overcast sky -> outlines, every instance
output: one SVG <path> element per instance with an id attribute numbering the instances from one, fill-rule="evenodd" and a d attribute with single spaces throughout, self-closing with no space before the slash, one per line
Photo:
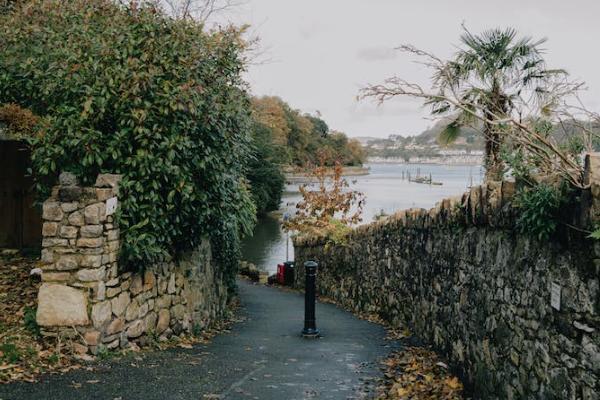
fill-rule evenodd
<path id="1" fill-rule="evenodd" d="M 250 0 L 232 18 L 237 22 L 248 22 L 260 39 L 264 53 L 260 57 L 264 62 L 251 66 L 247 78 L 255 95 L 278 95 L 294 107 L 307 112 L 320 111 L 331 128 L 346 132 L 350 136 L 369 136 L 386 137 L 391 134 L 415 135 L 432 124 L 420 103 L 406 99 L 381 106 L 355 101 L 358 90 L 367 83 L 377 83 L 389 76 L 396 74 L 408 80 L 426 84 L 430 73 L 407 56 L 392 50 L 400 44 L 409 43 L 443 57 L 450 57 L 459 41 L 462 21 L 473 32 L 496 27 L 515 27 L 520 33 L 536 38 L 547 37 L 546 50 L 549 67 L 565 68 L 572 77 L 586 82 L 589 90 L 583 97 L 589 108 L 600 109 L 600 0 L 506 0 L 500 1 L 472 0 Z"/>

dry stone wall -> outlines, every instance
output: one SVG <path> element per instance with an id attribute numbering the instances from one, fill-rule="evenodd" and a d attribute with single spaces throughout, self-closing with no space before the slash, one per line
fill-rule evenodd
<path id="1" fill-rule="evenodd" d="M 360 227 L 352 232 L 344 245 L 328 244 L 322 237 L 295 240 L 297 286 L 302 286 L 304 273 L 302 265 L 306 260 L 316 260 L 320 264 L 317 280 L 318 292 L 354 311 L 378 314 L 396 327 L 408 327 L 412 333 L 445 354 L 472 387 L 476 398 L 497 399 L 598 399 L 600 391 L 600 326 L 599 309 L 600 243 L 587 239 L 584 233 L 564 227 L 551 240 L 542 242 L 517 232 L 514 227 L 515 213 L 511 200 L 515 191 L 515 183 L 503 182 L 473 188 L 461 198 L 445 200 L 432 210 L 414 209 L 400 212 L 385 221 Z M 571 207 L 570 222 L 574 225 L 598 216 L 600 187 L 595 181 L 590 190 L 578 194 L 579 201 Z"/>
<path id="2" fill-rule="evenodd" d="M 118 206 L 118 175 L 99 175 L 94 187 L 80 187 L 72 174 L 63 173 L 50 198 L 43 203 L 42 282 L 38 295 L 37 321 L 44 335 L 61 337 L 68 340 L 79 353 L 96 353 L 103 348 L 112 349 L 129 347 L 132 342 L 143 342 L 151 338 L 162 339 L 199 329 L 203 329 L 221 317 L 225 309 L 227 298 L 227 290 L 212 261 L 210 244 L 207 239 L 194 251 L 180 255 L 178 259 L 146 266 L 139 273 L 123 272 L 118 265 L 119 229 L 113 218 Z"/>

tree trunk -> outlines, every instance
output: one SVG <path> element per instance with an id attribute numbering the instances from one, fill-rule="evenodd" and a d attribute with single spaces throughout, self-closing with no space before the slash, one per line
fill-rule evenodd
<path id="1" fill-rule="evenodd" d="M 486 123 L 484 125 L 485 151 L 485 160 L 484 160 L 486 171 L 484 181 L 500 181 L 503 179 L 505 166 L 500 154 L 504 138 L 498 125 Z M 485 113 L 486 119 L 493 121 L 505 115 L 507 111 L 507 104 L 506 97 L 501 92 L 498 84 L 495 80 L 492 86 L 492 93 L 488 103 L 489 111 Z"/>
<path id="2" fill-rule="evenodd" d="M 504 164 L 500 156 L 502 142 L 502 138 L 496 127 L 486 123 L 484 127 L 485 147 L 485 158 L 484 162 L 485 170 L 485 181 L 501 181 L 504 174 Z"/>

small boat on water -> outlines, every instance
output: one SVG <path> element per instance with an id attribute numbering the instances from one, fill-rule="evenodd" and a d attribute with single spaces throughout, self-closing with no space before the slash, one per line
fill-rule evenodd
<path id="1" fill-rule="evenodd" d="M 412 182 L 416 183 L 433 185 L 440 186 L 444 183 L 436 181 L 433 181 L 431 176 L 428 177 L 424 176 L 418 176 L 415 178 L 411 178 L 409 175 L 409 182 Z"/>

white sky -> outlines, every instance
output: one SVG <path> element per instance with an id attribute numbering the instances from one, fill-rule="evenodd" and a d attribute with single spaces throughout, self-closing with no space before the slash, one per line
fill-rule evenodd
<path id="1" fill-rule="evenodd" d="M 396 74 L 410 81 L 427 84 L 429 73 L 410 58 L 392 49 L 400 44 L 409 43 L 443 57 L 451 56 L 459 39 L 462 21 L 474 32 L 495 27 L 514 27 L 523 35 L 549 38 L 546 44 L 548 67 L 565 68 L 573 78 L 585 81 L 589 89 L 583 98 L 588 107 L 595 110 L 600 109 L 600 0 L 427 0 L 413 1 L 391 0 L 248 0 L 247 4 L 230 17 L 234 21 L 252 24 L 252 31 L 261 38 L 262 62 L 250 67 L 247 78 L 255 95 L 278 95 L 294 107 L 307 112 L 319 111 L 331 128 L 346 132 L 350 136 L 369 136 L 386 137 L 391 134 L 416 135 L 432 124 L 419 102 L 407 99 L 380 106 L 355 100 L 359 88 L 368 83 L 378 83 L 387 77 Z"/>

